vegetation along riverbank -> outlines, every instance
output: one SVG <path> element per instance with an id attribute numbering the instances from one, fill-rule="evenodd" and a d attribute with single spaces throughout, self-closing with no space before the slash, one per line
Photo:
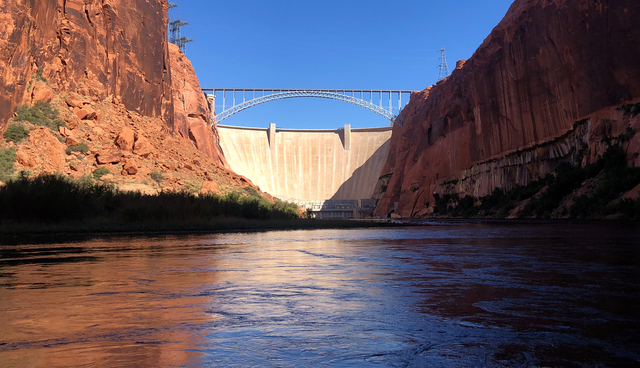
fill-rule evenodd
<path id="1" fill-rule="evenodd" d="M 138 192 L 123 192 L 107 184 L 76 180 L 61 175 L 42 175 L 34 177 L 21 175 L 0 187 L 0 235 L 7 236 L 54 234 L 149 232 L 153 233 L 239 231 L 293 229 L 341 228 L 389 226 L 385 223 L 357 221 L 318 221 L 304 218 L 296 205 L 278 200 L 269 201 L 256 193 L 236 191 L 223 196 L 213 194 L 195 195 L 188 192 L 161 192 L 155 195 L 145 195 Z"/>

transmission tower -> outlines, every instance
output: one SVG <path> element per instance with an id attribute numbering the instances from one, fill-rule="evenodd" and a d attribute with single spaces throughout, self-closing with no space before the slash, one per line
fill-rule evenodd
<path id="1" fill-rule="evenodd" d="M 449 71 L 446 59 L 446 54 L 445 47 L 443 46 L 437 51 L 442 53 L 441 54 L 440 59 L 441 62 L 439 68 L 439 80 L 445 79 L 445 78 L 449 76 Z"/>
<path id="2" fill-rule="evenodd" d="M 169 42 L 170 42 L 178 46 L 183 53 L 187 52 L 186 51 L 186 44 L 195 41 L 191 38 L 185 37 L 182 33 L 181 28 L 189 24 L 188 22 L 180 19 L 179 14 L 177 19 L 170 22 L 169 25 Z M 169 10 L 178 6 L 176 3 L 168 2 Z"/>

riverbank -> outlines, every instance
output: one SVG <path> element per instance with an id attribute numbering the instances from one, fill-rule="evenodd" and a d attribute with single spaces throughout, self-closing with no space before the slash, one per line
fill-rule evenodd
<path id="1" fill-rule="evenodd" d="M 57 175 L 41 175 L 33 178 L 21 175 L 0 187 L 0 237 L 11 240 L 37 237 L 82 235 L 87 237 L 126 234 L 152 235 L 176 233 L 195 233 L 311 229 L 346 228 L 384 226 L 385 222 L 337 220 L 316 220 L 302 218 L 304 214 L 295 204 L 262 197 L 257 191 L 236 191 L 223 196 L 213 195 L 197 195 L 186 192 L 163 192 L 153 195 L 119 191 L 113 187 L 105 184 L 85 183 Z"/>

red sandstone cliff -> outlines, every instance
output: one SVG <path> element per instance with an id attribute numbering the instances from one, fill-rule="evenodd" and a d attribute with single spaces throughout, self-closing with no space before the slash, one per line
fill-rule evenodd
<path id="1" fill-rule="evenodd" d="M 496 187 L 508 189 L 518 184 L 523 185 L 553 170 L 559 162 L 576 159 L 576 151 L 586 143 L 589 147 L 591 160 L 602 151 L 599 142 L 603 128 L 613 135 L 623 133 L 628 126 L 640 133 L 640 122 L 636 119 L 632 121 L 615 107 L 640 100 L 640 2 L 633 0 L 602 1 L 598 0 L 516 0 L 502 21 L 492 32 L 469 60 L 454 71 L 450 77 L 421 92 L 414 94 L 402 114 L 404 127 L 394 127 L 389 157 L 381 175 L 389 182 L 376 211 L 379 215 L 386 214 L 397 205 L 397 213 L 405 217 L 425 215 L 433 204 L 433 194 L 447 191 L 476 196 L 486 195 Z M 639 133 L 629 145 L 629 160 L 638 165 Z M 574 123 L 584 119 L 586 123 L 575 127 Z"/>
<path id="2" fill-rule="evenodd" d="M 0 97 L 0 131 L 5 128 L 18 105 L 39 100 L 50 101 L 56 94 L 74 92 L 97 101 L 110 96 L 124 103 L 127 109 L 149 117 L 162 117 L 167 127 L 194 143 L 198 149 L 225 166 L 215 133 L 211 132 L 209 108 L 191 64 L 178 48 L 166 42 L 167 6 L 164 0 L 143 1 L 101 0 L 68 0 L 31 2 L 26 0 L 0 0 L 0 22 L 8 27 L 0 30 L 0 83 L 5 91 Z M 38 78 L 46 79 L 47 83 L 37 83 Z"/>
<path id="3" fill-rule="evenodd" d="M 221 166 L 227 166 L 219 141 L 218 132 L 211 129 L 211 108 L 203 93 L 191 63 L 176 45 L 169 44 L 169 48 L 172 79 L 174 110 L 174 129 L 181 137 L 191 140 L 199 150 L 211 157 Z"/>
<path id="4" fill-rule="evenodd" d="M 30 132 L 29 138 L 19 144 L 0 142 L 17 150 L 16 170 L 28 170 L 34 174 L 60 172 L 77 178 L 92 174 L 98 166 L 112 171 L 107 180 L 126 190 L 140 188 L 148 192 L 160 189 L 227 192 L 239 187 L 255 187 L 247 179 L 228 170 L 218 142 L 217 133 L 211 131 L 209 107 L 190 62 L 176 47 L 167 43 L 167 0 L 0 0 L 0 88 L 0 132 L 4 131 L 12 118 L 17 106 L 43 100 L 57 109 L 68 128 L 55 131 L 25 123 Z M 89 153 L 68 152 L 67 146 L 81 144 L 87 144 Z M 155 181 L 153 173 L 163 173 L 164 179 Z"/>
<path id="5" fill-rule="evenodd" d="M 59 0 L 39 1 L 17 0 L 0 0 L 0 23 L 4 25 L 0 31 L 0 84 L 5 90 L 0 96 L 0 129 L 5 127 L 16 106 L 37 99 L 52 99 L 51 92 L 34 90 L 31 80 L 39 68 L 49 85 L 40 88 L 50 88 L 57 93 L 76 92 L 101 100 L 110 95 L 123 101 L 127 109 L 137 112 L 144 116 L 163 117 L 168 125 L 172 126 L 171 86 L 168 51 L 166 38 L 167 6 L 165 0 Z"/>

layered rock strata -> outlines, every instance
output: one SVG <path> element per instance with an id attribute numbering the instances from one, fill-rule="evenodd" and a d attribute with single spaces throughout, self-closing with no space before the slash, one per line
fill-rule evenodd
<path id="1" fill-rule="evenodd" d="M 507 189 L 516 185 L 523 185 L 553 170 L 559 162 L 576 160 L 575 153 L 587 145 L 586 159 L 594 159 L 604 148 L 601 143 L 604 134 L 622 134 L 628 127 L 637 132 L 640 128 L 616 108 L 639 101 L 640 95 L 640 24 L 636 21 L 640 16 L 640 2 L 629 0 L 610 2 L 587 0 L 516 0 L 506 15 L 469 60 L 459 64 L 450 77 L 421 92 L 414 94 L 402 114 L 404 127 L 394 127 L 389 156 L 381 175 L 389 183 L 375 212 L 382 216 L 393 210 L 403 217 L 422 216 L 432 210 L 434 193 L 449 191 L 477 196 L 489 194 L 495 187 Z M 637 161 L 637 156 L 630 147 L 629 161 Z M 638 133 L 628 145 L 637 148 Z"/>

